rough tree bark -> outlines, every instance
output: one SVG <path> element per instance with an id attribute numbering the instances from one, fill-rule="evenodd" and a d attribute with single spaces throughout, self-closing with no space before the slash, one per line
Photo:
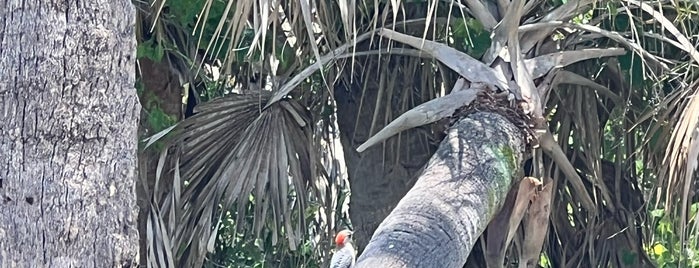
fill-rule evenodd
<path id="1" fill-rule="evenodd" d="M 452 127 L 414 186 L 380 225 L 357 261 L 356 268 L 371 267 L 463 267 L 473 246 L 489 222 L 500 208 L 514 180 L 520 172 L 525 146 L 524 136 L 521 130 L 504 117 L 493 113 L 479 112 L 470 115 L 458 122 Z"/>
<path id="2" fill-rule="evenodd" d="M 401 114 L 395 112 L 400 107 L 374 107 L 379 90 L 379 83 L 369 82 L 365 91 L 360 83 L 349 84 L 347 89 L 343 83 L 338 83 L 335 92 L 335 98 L 338 108 L 338 124 L 341 142 L 344 148 L 344 156 L 351 187 L 350 214 L 355 233 L 354 238 L 359 250 L 363 249 L 376 228 L 414 184 L 421 169 L 436 149 L 436 145 L 426 142 L 425 135 L 413 130 L 409 130 L 379 146 L 375 146 L 359 154 L 355 149 L 377 131 L 381 129 L 383 125 L 375 126 L 374 133 L 370 133 L 374 113 L 378 113 L 378 118 L 384 118 L 389 109 L 394 109 L 394 117 Z M 410 88 L 418 84 L 408 80 L 397 82 L 396 88 Z M 396 151 L 400 147 L 400 153 L 396 154 L 386 152 Z M 413 107 L 402 107 L 408 109 Z"/>
<path id="3" fill-rule="evenodd" d="M 130 1 L 122 0 L 48 1 L 30 1 L 10 0 L 0 2 L 0 118 L 0 228 L 0 267 L 135 267 L 138 263 L 138 236 L 136 228 L 137 207 L 135 194 L 137 134 L 140 107 L 134 87 L 134 61 L 135 57 L 134 10 Z"/>

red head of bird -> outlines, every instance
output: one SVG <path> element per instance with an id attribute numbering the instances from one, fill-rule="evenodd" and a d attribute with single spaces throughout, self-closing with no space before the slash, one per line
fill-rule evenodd
<path id="1" fill-rule="evenodd" d="M 356 256 L 356 252 L 352 244 L 352 232 L 348 230 L 343 230 L 338 233 L 335 238 L 335 242 L 337 246 L 337 248 L 331 259 L 330 268 L 350 268 L 354 265 Z"/>
<path id="2" fill-rule="evenodd" d="M 343 246 L 347 243 L 351 243 L 352 239 L 351 237 L 352 237 L 353 232 L 352 232 L 348 230 L 342 230 L 336 235 L 335 242 L 338 247 L 342 247 Z"/>

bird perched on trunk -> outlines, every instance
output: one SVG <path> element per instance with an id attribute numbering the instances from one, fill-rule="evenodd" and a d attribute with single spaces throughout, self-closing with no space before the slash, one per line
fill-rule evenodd
<path id="1" fill-rule="evenodd" d="M 349 230 L 341 230 L 336 236 L 335 241 L 337 248 L 336 252 L 332 256 L 330 264 L 330 268 L 349 268 L 354 265 L 356 256 L 356 252 L 353 246 L 352 239 L 352 234 L 354 233 Z"/>

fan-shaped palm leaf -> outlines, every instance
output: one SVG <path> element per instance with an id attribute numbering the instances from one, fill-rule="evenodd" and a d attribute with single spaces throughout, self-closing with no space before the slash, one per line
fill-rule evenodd
<path id="1" fill-rule="evenodd" d="M 683 148 L 697 148 L 691 134 L 697 121 L 679 111 L 692 111 L 691 91 L 683 91 L 666 98 L 662 116 L 653 109 L 646 117 L 640 112 L 650 110 L 659 87 L 649 86 L 650 90 L 639 89 L 625 72 L 631 67 L 621 67 L 620 47 L 629 48 L 631 61 L 640 59 L 640 66 L 648 66 L 641 75 L 677 75 L 668 71 L 678 62 L 645 46 L 648 39 L 657 39 L 696 59 L 697 55 L 685 30 L 671 27 L 667 19 L 650 5 L 635 1 L 612 2 L 617 10 L 599 8 L 598 1 L 585 0 L 554 4 L 549 1 L 530 1 L 494 2 L 470 0 L 464 4 L 450 3 L 449 8 L 455 7 L 479 20 L 485 30 L 494 32 L 492 46 L 475 66 L 495 70 L 498 79 L 485 79 L 527 99 L 541 96 L 541 102 L 531 101 L 548 121 L 548 130 L 558 142 L 546 144 L 557 154 L 535 158 L 533 172 L 552 176 L 552 198 L 557 201 L 552 208 L 549 256 L 559 266 L 575 264 L 601 266 L 620 261 L 608 245 L 621 245 L 643 256 L 640 231 L 621 228 L 643 224 L 641 179 L 635 171 L 635 164 L 640 157 L 636 149 L 648 151 L 651 142 L 637 142 L 641 129 L 656 129 L 672 137 L 653 144 L 655 152 L 648 155 L 657 172 L 664 166 L 670 168 L 666 173 L 674 174 L 659 185 L 668 191 L 662 200 L 676 200 L 674 193 L 682 193 L 686 202 L 688 175 L 678 170 L 692 170 L 693 164 L 683 165 L 697 150 L 682 153 Z M 436 17 L 439 1 L 430 0 L 423 3 L 407 3 L 403 1 L 367 2 L 354 6 L 352 1 L 341 1 L 337 7 L 320 1 L 258 1 L 239 3 L 227 2 L 226 13 L 217 28 L 207 53 L 224 50 L 229 57 L 239 43 L 245 23 L 251 25 L 254 36 L 248 55 L 262 51 L 262 60 L 288 41 L 295 51 L 295 66 L 310 65 L 304 70 L 290 68 L 287 73 L 298 75 L 279 86 L 271 99 L 267 93 L 232 97 L 201 107 L 200 114 L 180 124 L 174 131 L 181 134 L 174 144 L 175 161 L 188 184 L 183 184 L 182 195 L 159 201 L 162 222 L 160 230 L 174 232 L 173 251 L 178 256 L 186 256 L 185 263 L 197 263 L 206 249 L 220 212 L 217 204 L 229 205 L 235 203 L 240 211 L 250 202 L 255 204 L 255 225 L 250 229 L 259 233 L 264 215 L 271 215 L 276 230 L 293 230 L 301 225 L 288 226 L 279 223 L 291 217 L 278 209 L 307 199 L 285 199 L 284 174 L 289 173 L 294 180 L 291 187 L 297 191 L 310 184 L 304 170 L 314 171 L 308 127 L 314 123 L 304 117 L 304 110 L 285 96 L 307 97 L 313 93 L 292 91 L 316 71 L 331 65 L 328 83 L 342 76 L 348 84 L 357 77 L 378 82 L 378 93 L 363 91 L 357 121 L 365 107 L 377 106 L 371 117 L 371 134 L 397 117 L 400 113 L 437 97 L 436 89 L 455 82 L 457 76 L 444 70 L 460 65 L 449 61 L 457 58 L 435 53 L 432 43 L 420 41 L 409 43 L 416 48 L 427 49 L 445 63 L 430 63 L 436 68 L 420 68 L 424 82 L 416 89 L 402 87 L 402 74 L 414 75 L 424 59 L 396 58 L 402 48 L 383 50 L 385 42 L 372 40 L 377 27 L 392 28 L 386 34 L 402 32 L 442 39 L 441 29 L 450 34 L 449 18 Z M 412 4 L 430 11 L 419 11 L 421 25 L 397 29 L 401 11 L 408 21 Z M 358 55 L 380 55 L 360 59 L 349 68 L 344 68 L 345 62 L 337 62 L 351 46 Z M 611 26 L 617 16 L 627 16 L 633 27 L 619 30 Z M 671 33 L 661 38 L 651 34 L 639 37 L 637 30 L 649 29 L 658 33 L 663 26 Z M 385 147 L 384 155 L 400 155 L 400 145 Z M 284 27 L 284 40 L 265 37 Z M 609 234 L 609 242 L 594 240 L 600 233 Z M 651 22 L 636 14 L 642 10 L 655 19 Z M 587 24 L 570 21 L 581 17 L 590 17 Z M 627 241 L 611 239 L 619 231 Z M 283 82 L 287 77 L 276 77 L 271 70 L 263 70 Z M 659 120 L 656 125 L 638 118 Z M 199 19 L 205 21 L 208 11 L 203 11 Z M 269 20 L 260 18 L 261 14 L 272 14 Z M 616 59 L 598 60 L 593 58 L 610 56 Z M 668 121 L 674 128 L 660 127 Z M 435 70 L 439 70 L 441 80 L 436 79 Z M 371 45 L 361 44 L 371 37 Z M 207 0 L 205 7 L 210 8 L 212 0 Z M 251 11 L 265 9 L 259 15 Z M 301 233 L 292 231 L 292 239 Z"/>
<path id="2" fill-rule="evenodd" d="M 172 232 L 172 249 L 179 264 L 184 267 L 199 267 L 202 263 L 207 250 L 213 247 L 210 242 L 217 230 L 212 228 L 226 211 L 235 204 L 238 209 L 238 222 L 243 222 L 248 204 L 254 203 L 254 226 L 239 225 L 240 229 L 252 230 L 258 236 L 269 219 L 275 232 L 271 237 L 276 240 L 278 231 L 283 231 L 293 249 L 304 233 L 306 226 L 305 217 L 299 209 L 305 208 L 310 195 L 317 195 L 318 186 L 314 182 L 319 161 L 315 153 L 312 135 L 312 124 L 307 110 L 292 100 L 284 100 L 266 109 L 262 109 L 272 95 L 268 92 L 230 95 L 201 105 L 197 110 L 197 114 L 183 121 L 173 130 L 176 135 L 171 142 L 175 168 L 172 174 L 174 178 L 172 192 L 159 202 L 163 206 L 153 211 L 162 215 L 152 217 L 150 225 L 157 226 L 156 218 L 170 219 L 165 229 Z M 159 165 L 166 165 L 166 157 L 162 157 Z M 164 195 L 159 192 L 156 197 Z"/>

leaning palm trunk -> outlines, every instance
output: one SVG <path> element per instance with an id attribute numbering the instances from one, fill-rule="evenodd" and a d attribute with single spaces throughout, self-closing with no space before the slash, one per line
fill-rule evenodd
<path id="1" fill-rule="evenodd" d="M 525 134 L 504 116 L 488 112 L 477 112 L 459 121 L 447 132 L 447 137 L 443 140 L 415 185 L 377 229 L 371 240 L 358 260 L 357 267 L 461 267 L 465 264 L 470 251 L 480 235 L 493 217 L 500 209 L 521 165 L 525 148 Z"/>

